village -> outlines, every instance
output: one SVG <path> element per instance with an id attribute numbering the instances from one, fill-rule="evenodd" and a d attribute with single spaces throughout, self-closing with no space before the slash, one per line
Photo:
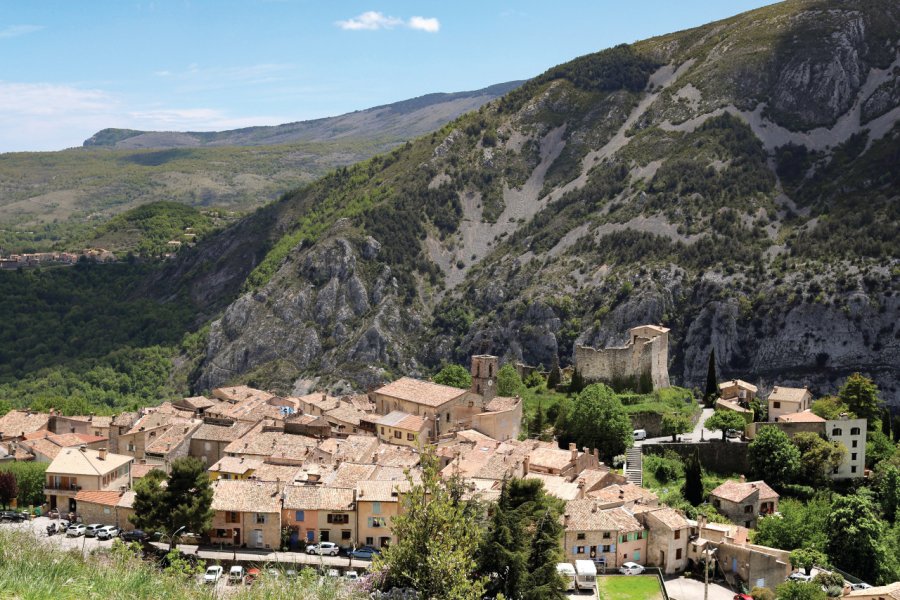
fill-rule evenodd
<path id="1" fill-rule="evenodd" d="M 363 394 L 335 397 L 323 392 L 288 398 L 245 386 L 220 387 L 206 396 L 190 397 L 112 416 L 75 416 L 14 410 L 0 417 L 0 460 L 47 462 L 42 512 L 73 517 L 79 523 L 113 526 L 120 531 L 134 530 L 134 484 L 156 468 L 167 473 L 173 461 L 189 455 L 203 462 L 212 481 L 214 517 L 209 532 L 195 532 L 201 547 L 266 552 L 303 552 L 315 544 L 335 555 L 364 547 L 370 556 L 396 541 L 391 522 L 402 510 L 404 494 L 420 479 L 420 454 L 429 447 L 438 459 L 442 477 L 460 479 L 468 497 L 494 502 L 509 478 L 539 479 L 548 493 L 564 502 L 562 550 L 566 564 L 592 565 L 594 575 L 640 566 L 656 568 L 663 577 L 676 575 L 713 558 L 729 584 L 773 589 L 789 578 L 811 578 L 792 565 L 790 552 L 751 543 L 751 532 L 761 517 L 779 512 L 779 495 L 764 481 L 749 481 L 742 475 L 716 487 L 706 500 L 732 523 L 687 518 L 683 511 L 665 505 L 653 491 L 641 486 L 640 458 L 665 441 L 644 439 L 639 430 L 622 470 L 602 462 L 597 449 L 526 438 L 523 432 L 523 400 L 497 395 L 498 356 L 471 356 L 471 387 L 466 390 L 406 376 Z M 866 418 L 823 419 L 809 411 L 813 396 L 807 389 L 776 386 L 766 399 L 768 420 L 760 423 L 748 418 L 736 441 L 719 440 L 702 427 L 713 411 L 707 408 L 694 426 L 700 439 L 682 438 L 672 447 L 705 446 L 724 459 L 746 452 L 746 444 L 766 428 L 778 428 L 789 436 L 808 431 L 841 443 L 849 450 L 829 477 L 846 480 L 865 476 Z M 666 327 L 649 325 L 630 329 L 626 346 L 601 350 L 578 347 L 576 367 L 590 380 L 648 379 L 654 387 L 668 387 Z M 759 388 L 741 380 L 721 381 L 715 411 L 747 416 Z M 845 593 L 853 598 L 885 598 L 882 588 L 861 589 L 847 581 Z"/>

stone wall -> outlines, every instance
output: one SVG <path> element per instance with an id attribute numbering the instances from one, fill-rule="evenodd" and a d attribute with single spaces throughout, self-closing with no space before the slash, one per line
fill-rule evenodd
<path id="1" fill-rule="evenodd" d="M 719 440 L 710 441 L 694 443 L 668 443 L 648 444 L 642 445 L 642 453 L 647 454 L 661 455 L 667 450 L 672 450 L 684 459 L 698 451 L 701 464 L 704 468 L 720 473 L 731 474 L 749 473 L 748 449 L 749 444 L 744 442 L 723 442 Z M 727 443 L 727 448 L 723 446 Z"/>
<path id="2" fill-rule="evenodd" d="M 639 392 L 647 392 L 653 389 L 669 387 L 668 364 L 668 339 L 666 333 L 655 335 L 640 327 L 630 329 L 631 339 L 625 346 L 601 349 L 577 345 L 574 354 L 576 368 L 587 382 L 602 381 L 617 387 L 627 386 Z"/>

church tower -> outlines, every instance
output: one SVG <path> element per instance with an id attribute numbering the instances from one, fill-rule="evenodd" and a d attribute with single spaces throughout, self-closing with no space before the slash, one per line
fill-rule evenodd
<path id="1" fill-rule="evenodd" d="M 472 386 L 471 391 L 482 396 L 485 404 L 496 396 L 496 379 L 499 361 L 498 357 L 490 355 L 473 355 L 471 358 L 471 364 Z"/>

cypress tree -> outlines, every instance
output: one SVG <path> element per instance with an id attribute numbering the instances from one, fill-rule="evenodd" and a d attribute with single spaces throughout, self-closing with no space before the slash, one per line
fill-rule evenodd
<path id="1" fill-rule="evenodd" d="M 521 525 L 521 521 L 514 512 L 510 502 L 509 483 L 504 479 L 501 489 L 501 494 L 492 516 L 490 524 L 480 549 L 479 571 L 485 574 L 497 574 L 488 581 L 486 589 L 488 597 L 494 597 L 500 593 L 509 598 L 520 598 L 526 574 L 526 563 L 528 547 Z"/>
<path id="2" fill-rule="evenodd" d="M 893 418 L 893 439 L 895 443 L 900 443 L 900 415 L 898 415 Z"/>
<path id="3" fill-rule="evenodd" d="M 566 597 L 562 590 L 562 582 L 556 566 L 561 559 L 560 539 L 562 535 L 562 528 L 557 511 L 548 506 L 538 519 L 527 563 L 527 586 L 520 597 L 524 600 L 562 600 Z"/>
<path id="4" fill-rule="evenodd" d="M 709 357 L 707 378 L 706 382 L 705 397 L 708 401 L 713 398 L 718 394 L 718 389 L 715 353 L 714 349 L 711 349 Z"/>
<path id="5" fill-rule="evenodd" d="M 886 437 L 891 437 L 892 433 L 891 428 L 891 414 L 889 409 L 885 408 L 882 412 L 882 417 L 881 422 L 882 428 L 882 432 Z"/>
<path id="6" fill-rule="evenodd" d="M 691 505 L 697 506 L 703 502 L 703 496 L 702 469 L 699 458 L 699 451 L 695 451 L 687 460 L 685 466 L 685 481 L 683 489 L 683 496 Z"/>
<path id="7" fill-rule="evenodd" d="M 569 392 L 572 393 L 578 393 L 582 391 L 585 385 L 583 377 L 581 373 L 576 369 L 575 369 L 573 373 L 570 385 Z"/>
<path id="8" fill-rule="evenodd" d="M 553 359 L 552 366 L 548 375 L 547 384 L 547 390 L 555 390 L 560 383 L 561 379 L 561 373 L 559 368 L 559 364 L 558 357 L 554 354 Z"/>

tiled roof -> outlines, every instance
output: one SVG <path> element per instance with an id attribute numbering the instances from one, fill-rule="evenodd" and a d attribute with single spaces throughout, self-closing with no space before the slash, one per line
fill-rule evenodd
<path id="1" fill-rule="evenodd" d="M 377 424 L 415 432 L 421 431 L 425 424 L 427 419 L 401 411 L 393 411 L 386 415 L 381 417 L 377 420 Z"/>
<path id="2" fill-rule="evenodd" d="M 374 412 L 376 407 L 374 402 L 372 402 L 368 396 L 364 394 L 360 395 L 350 396 L 342 398 L 343 400 L 348 402 L 358 409 L 368 413 Z"/>
<path id="3" fill-rule="evenodd" d="M 281 503 L 279 491 L 275 483 L 246 480 L 220 480 L 213 483 L 213 494 L 212 509 L 222 511 L 247 512 L 260 512 L 269 513 L 280 512 Z"/>
<path id="4" fill-rule="evenodd" d="M 521 401 L 518 397 L 508 397 L 496 396 L 487 405 L 487 412 L 500 412 L 514 409 Z"/>
<path id="5" fill-rule="evenodd" d="M 75 497 L 76 502 L 85 502 L 108 506 L 116 506 L 119 502 L 122 496 L 122 493 L 118 491 L 90 491 L 80 490 Z"/>
<path id="6" fill-rule="evenodd" d="M 109 452 L 104 460 L 99 460 L 99 452 L 92 449 L 64 448 L 56 457 L 47 468 L 47 472 L 62 474 L 95 476 L 109 473 L 124 465 L 134 461 L 133 457 L 110 453 Z"/>
<path id="7" fill-rule="evenodd" d="M 176 451 L 179 445 L 183 443 L 199 425 L 199 421 L 192 423 L 181 423 L 175 424 L 170 427 L 163 433 L 158 435 L 146 446 L 145 451 L 151 454 L 164 454 Z"/>
<path id="8" fill-rule="evenodd" d="M 115 417 L 109 416 L 85 415 L 76 415 L 72 416 L 63 416 L 62 419 L 67 419 L 91 424 L 91 426 L 98 428 L 108 428 L 112 423 Z"/>
<path id="9" fill-rule="evenodd" d="M 527 479 L 536 479 L 541 480 L 547 493 L 562 500 L 573 500 L 579 497 L 581 493 L 576 482 L 570 482 L 565 478 L 560 476 L 538 473 L 529 473 L 524 477 Z"/>
<path id="10" fill-rule="evenodd" d="M 643 528 L 636 518 L 628 511 L 622 508 L 602 509 L 597 501 L 592 499 L 581 499 L 567 501 L 564 513 L 564 526 L 567 531 L 607 531 L 614 532 L 643 530 Z"/>
<path id="11" fill-rule="evenodd" d="M 284 508 L 288 510 L 330 510 L 345 511 L 354 509 L 354 490 L 319 486 L 287 486 L 284 491 Z"/>
<path id="12" fill-rule="evenodd" d="M 204 441 L 230 442 L 239 438 L 255 425 L 244 421 L 238 421 L 231 425 L 221 425 L 210 423 L 203 423 L 193 434 L 192 439 Z"/>
<path id="13" fill-rule="evenodd" d="M 890 598 L 894 600 L 900 600 L 900 581 L 881 586 L 877 586 L 866 589 L 852 591 L 844 597 L 851 598 L 857 597 L 874 598 Z"/>
<path id="14" fill-rule="evenodd" d="M 409 467 L 413 467 L 419 464 L 420 460 L 420 456 L 417 451 L 409 447 L 390 444 L 381 444 L 377 450 L 377 454 L 374 461 L 378 466 Z"/>
<path id="15" fill-rule="evenodd" d="M 132 480 L 136 480 L 144 477 L 151 471 L 155 469 L 163 470 L 162 465 L 152 464 L 145 464 L 140 463 L 136 464 L 132 464 L 131 471 Z"/>
<path id="16" fill-rule="evenodd" d="M 375 464 L 363 464 L 359 463 L 343 462 L 330 474 L 324 480 L 325 485 L 336 488 L 345 488 L 354 489 L 360 481 L 369 480 L 377 468 Z"/>
<path id="17" fill-rule="evenodd" d="M 205 409 L 216 405 L 220 402 L 201 396 L 195 396 L 182 399 L 181 404 L 197 409 Z"/>
<path id="18" fill-rule="evenodd" d="M 217 388 L 212 390 L 212 395 L 216 398 L 230 402 L 235 403 L 250 399 L 260 399 L 266 401 L 273 397 L 273 394 L 246 386 L 237 386 L 233 387 L 225 387 Z"/>
<path id="19" fill-rule="evenodd" d="M 725 482 L 710 492 L 710 495 L 714 496 L 737 503 L 741 502 L 755 491 L 759 490 L 759 500 L 777 499 L 779 495 L 763 481 L 747 482 L 743 483 L 734 480 L 730 480 Z"/>
<path id="20" fill-rule="evenodd" d="M 49 419 L 49 414 L 17 410 L 11 410 L 0 418 L 0 437 L 7 438 L 13 438 L 47 428 Z"/>
<path id="21" fill-rule="evenodd" d="M 113 418 L 111 425 L 113 426 L 126 427 L 130 428 L 139 416 L 137 412 L 123 412 Z"/>
<path id="22" fill-rule="evenodd" d="M 437 407 L 456 399 L 467 393 L 466 390 L 407 377 L 404 377 L 373 391 L 375 393 L 431 407 Z"/>
<path id="23" fill-rule="evenodd" d="M 255 459 L 251 458 L 226 456 L 221 458 L 218 462 L 209 467 L 208 471 L 212 472 L 242 475 L 250 471 L 258 469 L 264 462 L 260 459 Z"/>
<path id="24" fill-rule="evenodd" d="M 600 489 L 588 492 L 588 496 L 595 498 L 602 502 L 622 502 L 626 503 L 638 501 L 644 504 L 653 504 L 658 501 L 658 496 L 650 490 L 641 487 L 631 483 L 615 484 Z"/>
<path id="25" fill-rule="evenodd" d="M 402 493 L 409 490 L 408 482 L 402 481 L 362 481 L 357 484 L 356 492 L 357 494 L 357 501 L 374 502 L 398 502 Z"/>
<path id="26" fill-rule="evenodd" d="M 769 401 L 794 402 L 800 403 L 807 394 L 809 393 L 807 388 L 793 388 L 780 386 L 776 386 L 768 398 Z"/>
<path id="27" fill-rule="evenodd" d="M 295 481 L 301 469 L 298 465 L 282 465 L 263 462 L 252 475 L 252 478 L 260 481 L 277 482 L 281 482 L 282 485 L 291 483 Z"/>
<path id="28" fill-rule="evenodd" d="M 313 393 L 296 398 L 301 406 L 306 405 L 313 406 L 321 412 L 327 411 L 336 408 L 340 403 L 340 398 L 329 396 L 327 394 L 319 393 Z"/>
<path id="29" fill-rule="evenodd" d="M 566 468 L 571 462 L 571 451 L 552 447 L 540 446 L 528 453 L 530 463 L 535 466 L 539 466 L 551 469 L 562 470 Z"/>
<path id="30" fill-rule="evenodd" d="M 798 423 L 802 422 L 813 423 L 824 423 L 826 420 L 808 410 L 799 412 L 786 414 L 776 418 L 780 422 L 791 422 Z"/>
<path id="31" fill-rule="evenodd" d="M 750 413 L 750 410 L 741 406 L 736 402 L 720 398 L 716 400 L 716 408 L 721 408 L 732 411 L 740 413 Z"/>
<path id="32" fill-rule="evenodd" d="M 133 508 L 136 493 L 130 490 L 124 493 L 117 504 L 117 507 L 122 508 Z"/>
<path id="33" fill-rule="evenodd" d="M 690 526 L 686 518 L 683 513 L 670 507 L 665 506 L 665 507 L 656 508 L 649 511 L 652 516 L 668 527 L 673 530 L 686 528 Z"/>
<path id="34" fill-rule="evenodd" d="M 740 388 L 746 389 L 754 393 L 756 393 L 758 390 L 757 386 L 742 380 L 738 379 L 727 381 L 719 384 L 719 391 L 727 388 L 736 386 Z"/>
<path id="35" fill-rule="evenodd" d="M 354 426 L 359 426 L 360 418 L 368 416 L 368 414 L 355 408 L 354 406 L 348 403 L 341 402 L 338 406 L 325 412 L 326 419 L 331 419 Z"/>

